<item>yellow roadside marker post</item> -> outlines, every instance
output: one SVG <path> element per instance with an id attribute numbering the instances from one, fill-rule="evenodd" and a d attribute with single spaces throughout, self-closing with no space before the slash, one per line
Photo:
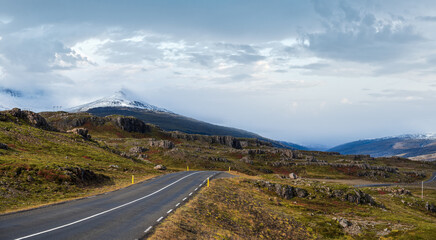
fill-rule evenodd
<path id="1" fill-rule="evenodd" d="M 132 175 L 132 184 L 134 184 L 134 175 Z"/>
<path id="2" fill-rule="evenodd" d="M 208 188 L 210 184 L 209 179 L 208 177 L 207 179 L 207 186 Z"/>
<path id="3" fill-rule="evenodd" d="M 187 166 L 187 171 L 189 171 L 189 166 Z"/>
<path id="4" fill-rule="evenodd" d="M 231 171 L 231 167 L 229 165 L 229 173 Z"/>

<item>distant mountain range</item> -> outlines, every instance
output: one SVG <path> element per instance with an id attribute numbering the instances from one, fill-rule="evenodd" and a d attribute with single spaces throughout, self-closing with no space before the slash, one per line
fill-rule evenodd
<path id="1" fill-rule="evenodd" d="M 275 141 L 251 132 L 239 129 L 212 124 L 187 117 L 174 113 L 166 109 L 162 108 L 146 103 L 135 100 L 122 91 L 120 91 L 111 96 L 103 98 L 92 102 L 69 109 L 70 112 L 87 112 L 97 116 L 120 115 L 135 117 L 147 123 L 154 124 L 167 131 L 179 131 L 191 134 L 216 135 L 225 135 L 242 138 L 255 138 L 272 143 L 273 146 L 285 148 L 300 149 L 307 149 L 302 146 L 295 144 Z"/>
<path id="2" fill-rule="evenodd" d="M 361 140 L 351 142 L 334 147 L 327 151 L 338 152 L 342 154 L 361 154 L 370 155 L 373 157 L 396 156 L 408 158 L 414 160 L 436 161 L 436 135 L 430 134 L 409 134 L 398 136 L 371 139 Z"/>

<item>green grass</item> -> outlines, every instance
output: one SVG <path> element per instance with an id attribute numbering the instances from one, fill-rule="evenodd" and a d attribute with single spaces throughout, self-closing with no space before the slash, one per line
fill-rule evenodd
<path id="1" fill-rule="evenodd" d="M 0 150 L 0 197 L 1 203 L 0 212 L 8 211 L 45 203 L 82 196 L 91 192 L 95 189 L 106 186 L 125 184 L 130 179 L 132 174 L 145 176 L 159 173 L 151 169 L 153 165 L 140 162 L 136 162 L 113 153 L 101 147 L 99 143 L 91 141 L 85 141 L 81 137 L 70 134 L 46 131 L 25 125 L 18 125 L 13 122 L 0 122 L 0 142 L 7 144 L 10 150 Z M 63 168 L 70 168 L 79 167 L 108 177 L 111 179 L 102 183 L 80 184 L 74 184 Z M 117 170 L 108 166 L 117 164 Z"/>

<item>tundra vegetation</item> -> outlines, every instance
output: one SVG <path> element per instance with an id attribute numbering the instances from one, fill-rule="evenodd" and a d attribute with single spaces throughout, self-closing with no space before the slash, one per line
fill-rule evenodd
<path id="1" fill-rule="evenodd" d="M 432 239 L 436 230 L 436 185 L 427 183 L 422 200 L 420 185 L 415 183 L 429 178 L 436 169 L 436 164 L 432 162 L 420 162 L 398 157 L 384 158 L 374 158 L 364 155 L 343 155 L 332 153 L 275 148 L 269 143 L 255 139 L 199 135 L 163 131 L 157 126 L 145 123 L 135 118 L 116 115 L 100 117 L 85 113 L 48 112 L 39 114 L 15 109 L 0 113 L 0 212 L 4 213 L 86 196 L 116 189 L 130 184 L 132 174 L 139 181 L 164 173 L 185 170 L 188 165 L 191 170 L 230 170 L 236 178 L 212 180 L 210 188 L 203 188 L 190 202 L 179 208 L 146 237 L 157 239 L 373 239 Z M 370 188 L 354 188 L 353 184 L 376 183 L 397 183 L 393 186 Z"/>

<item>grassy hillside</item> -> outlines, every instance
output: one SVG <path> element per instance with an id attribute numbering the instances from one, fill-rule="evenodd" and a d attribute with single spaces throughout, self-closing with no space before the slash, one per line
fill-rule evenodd
<path id="1" fill-rule="evenodd" d="M 0 142 L 6 145 L 8 149 L 0 149 L 0 199 L 1 203 L 0 212 L 8 211 L 65 199 L 69 199 L 103 191 L 116 188 L 128 184 L 133 173 L 139 180 L 159 173 L 151 168 L 155 165 L 140 161 L 136 161 L 120 156 L 98 142 L 91 140 L 85 140 L 80 136 L 69 133 L 64 133 L 52 131 L 48 131 L 31 126 L 20 119 L 9 116 L 11 121 L 0 121 Z"/>

